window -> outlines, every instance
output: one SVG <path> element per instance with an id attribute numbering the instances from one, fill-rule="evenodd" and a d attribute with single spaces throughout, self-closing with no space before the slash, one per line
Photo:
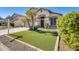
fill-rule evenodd
<path id="1" fill-rule="evenodd" d="M 53 25 L 53 18 L 51 18 L 51 22 L 50 20 L 51 25 Z"/>
<path id="2" fill-rule="evenodd" d="M 54 18 L 53 21 L 54 21 L 54 25 L 56 25 L 56 19 L 58 18 Z"/>
<path id="3" fill-rule="evenodd" d="M 51 17 L 51 22 L 50 20 L 51 24 L 52 25 L 56 25 L 56 21 L 57 17 Z"/>

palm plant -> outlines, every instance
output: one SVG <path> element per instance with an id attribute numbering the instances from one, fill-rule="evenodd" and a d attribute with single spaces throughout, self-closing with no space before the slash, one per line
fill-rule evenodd
<path id="1" fill-rule="evenodd" d="M 31 23 L 31 29 L 34 30 L 34 26 L 35 18 L 36 10 L 32 9 L 31 9 L 27 11 L 26 14 L 27 15 L 29 16 L 29 19 Z"/>
<path id="2" fill-rule="evenodd" d="M 25 26 L 26 22 L 28 23 L 29 29 L 31 27 L 30 22 L 30 20 L 29 16 L 23 16 L 23 18 L 22 18 Z"/>

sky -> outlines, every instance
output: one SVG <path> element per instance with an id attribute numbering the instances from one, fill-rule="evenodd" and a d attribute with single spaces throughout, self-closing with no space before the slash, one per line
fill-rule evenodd
<path id="1" fill-rule="evenodd" d="M 0 7 L 0 16 L 4 18 L 8 16 L 14 14 L 12 13 L 16 13 L 24 15 L 26 14 L 24 13 L 32 7 Z M 45 8 L 51 10 L 51 11 L 63 14 L 65 14 L 69 12 L 75 11 L 79 11 L 79 7 L 44 7 Z M 42 7 L 42 8 L 43 8 L 43 7 Z"/>

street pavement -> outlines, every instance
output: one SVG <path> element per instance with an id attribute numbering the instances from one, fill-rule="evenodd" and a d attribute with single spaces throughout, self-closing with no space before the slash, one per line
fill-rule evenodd
<path id="1" fill-rule="evenodd" d="M 0 42 L 0 51 L 10 51 L 10 49 L 4 45 L 4 44 Z"/>

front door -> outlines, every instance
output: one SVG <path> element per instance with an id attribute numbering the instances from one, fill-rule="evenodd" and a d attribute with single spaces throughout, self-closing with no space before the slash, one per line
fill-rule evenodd
<path id="1" fill-rule="evenodd" d="M 41 20 L 41 27 L 44 27 L 44 20 Z"/>

